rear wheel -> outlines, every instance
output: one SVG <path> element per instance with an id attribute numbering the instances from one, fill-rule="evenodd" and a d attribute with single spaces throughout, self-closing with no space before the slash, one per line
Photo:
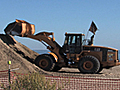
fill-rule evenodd
<path id="1" fill-rule="evenodd" d="M 92 56 L 86 56 L 80 59 L 82 60 L 79 60 L 78 69 L 79 69 L 81 73 L 92 74 L 98 73 L 100 69 L 100 65 L 99 61 L 96 57 Z"/>
<path id="2" fill-rule="evenodd" d="M 43 69 L 43 70 L 48 71 L 52 70 L 54 68 L 54 64 L 52 58 L 48 55 L 41 55 L 37 57 L 35 61 L 36 65 Z"/>
<path id="3" fill-rule="evenodd" d="M 100 68 L 97 73 L 100 73 L 103 69 L 102 65 L 100 65 Z"/>

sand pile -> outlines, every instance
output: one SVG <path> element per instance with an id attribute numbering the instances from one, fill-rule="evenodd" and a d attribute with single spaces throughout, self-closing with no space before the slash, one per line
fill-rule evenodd
<path id="1" fill-rule="evenodd" d="M 39 69 L 36 65 L 31 63 L 39 54 L 31 50 L 25 46 L 15 40 L 12 36 L 1 34 L 0 35 L 0 71 L 3 70 L 7 70 L 8 68 L 8 64 L 6 63 L 10 60 L 12 62 L 11 67 L 11 69 L 19 68 L 20 69 L 15 72 L 18 72 L 24 73 L 31 72 L 35 71 Z"/>

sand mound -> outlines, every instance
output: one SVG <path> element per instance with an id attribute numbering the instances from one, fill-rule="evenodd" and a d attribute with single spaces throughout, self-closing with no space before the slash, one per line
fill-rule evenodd
<path id="1" fill-rule="evenodd" d="M 8 68 L 8 64 L 6 63 L 10 60 L 12 62 L 11 67 L 11 69 L 19 68 L 20 69 L 15 71 L 17 72 L 24 73 L 36 71 L 36 69 L 38 70 L 39 68 L 35 65 L 31 63 L 39 54 L 31 50 L 25 46 L 15 40 L 12 36 L 1 34 L 0 35 L 0 71 L 3 70 L 7 70 Z"/>

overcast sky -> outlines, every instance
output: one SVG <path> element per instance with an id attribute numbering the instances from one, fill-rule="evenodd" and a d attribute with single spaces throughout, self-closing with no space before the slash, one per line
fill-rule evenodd
<path id="1" fill-rule="evenodd" d="M 84 33 L 86 35 L 92 21 L 94 21 L 97 26 L 99 29 L 96 33 L 94 41 L 94 45 L 99 45 L 113 47 L 119 49 L 120 49 L 120 0 L 0 0 L 0 34 L 4 33 L 4 29 L 8 23 L 13 22 L 17 19 L 25 20 L 35 25 L 36 30 L 35 33 L 36 34 L 43 31 L 54 32 L 56 41 L 62 46 L 64 42 L 64 36 L 65 32 Z M 22 38 L 15 36 L 15 39 L 25 45 L 32 49 L 47 49 L 38 41 L 27 38 Z M 93 33 L 89 33 L 90 36 Z"/>

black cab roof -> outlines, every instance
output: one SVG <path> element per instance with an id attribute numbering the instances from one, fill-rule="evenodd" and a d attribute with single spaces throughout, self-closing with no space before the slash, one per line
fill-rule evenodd
<path id="1" fill-rule="evenodd" d="M 66 31 L 65 36 L 69 35 L 78 36 L 85 36 L 85 34 L 79 33 L 67 33 Z"/>

